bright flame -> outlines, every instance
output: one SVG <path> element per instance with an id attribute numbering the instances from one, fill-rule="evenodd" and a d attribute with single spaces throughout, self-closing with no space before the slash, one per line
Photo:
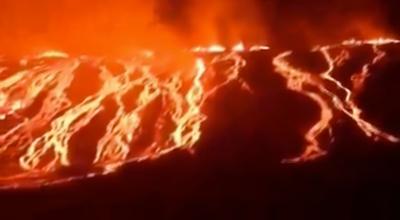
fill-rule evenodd
<path id="1" fill-rule="evenodd" d="M 49 58 L 68 58 L 69 56 L 68 54 L 60 51 L 50 50 L 51 51 L 46 51 L 42 53 L 35 57 L 38 59 Z"/>
<path id="2" fill-rule="evenodd" d="M 232 51 L 237 52 L 243 52 L 245 51 L 245 47 L 243 43 L 244 42 L 241 42 L 239 43 L 234 46 L 233 45 Z"/>

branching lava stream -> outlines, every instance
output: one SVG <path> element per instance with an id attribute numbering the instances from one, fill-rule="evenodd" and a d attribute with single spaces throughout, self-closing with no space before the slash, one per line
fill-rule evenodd
<path id="1" fill-rule="evenodd" d="M 111 68 L 105 59 L 86 56 L 75 57 L 59 51 L 47 51 L 38 55 L 22 58 L 16 63 L 11 64 L 5 59 L 0 59 L 0 161 L 2 165 L 0 169 L 0 186 L 4 188 L 46 185 L 107 174 L 113 172 L 126 163 L 154 159 L 177 149 L 192 150 L 202 135 L 202 123 L 208 118 L 201 110 L 207 102 L 208 98 L 233 81 L 241 82 L 243 90 L 252 91 L 240 75 L 241 69 L 246 66 L 246 61 L 241 54 L 267 50 L 268 46 L 260 45 L 246 47 L 242 42 L 231 48 L 215 45 L 207 47 L 196 47 L 186 52 L 188 57 L 193 57 L 190 65 L 174 68 L 168 67 L 158 61 L 163 58 L 154 51 L 140 51 L 133 58 L 111 61 L 120 69 Z M 273 61 L 276 72 L 287 80 L 287 88 L 310 98 L 320 107 L 320 119 L 303 135 L 308 144 L 303 154 L 296 158 L 286 159 L 283 162 L 298 162 L 312 160 L 327 153 L 320 143 L 321 134 L 327 133 L 334 138 L 331 126 L 337 114 L 345 114 L 369 137 L 377 141 L 400 142 L 400 138 L 385 131 L 362 117 L 363 111 L 357 106 L 355 99 L 370 74 L 370 67 L 385 58 L 386 54 L 380 47 L 384 45 L 400 43 L 394 39 L 375 39 L 365 41 L 349 40 L 336 45 L 314 47 L 313 52 L 321 53 L 328 65 L 328 70 L 318 74 L 308 72 L 296 67 L 289 62 L 292 52 L 285 52 L 276 56 Z M 104 133 L 97 141 L 93 155 L 84 171 L 77 174 L 62 175 L 60 171 L 77 165 L 72 162 L 71 147 L 71 139 L 109 107 L 105 104 L 111 101 L 115 106 L 114 113 L 106 125 Z M 348 47 L 370 46 L 375 54 L 375 58 L 364 65 L 363 71 L 352 77 L 353 87 L 347 87 L 333 76 L 334 70 L 349 58 Z M 82 66 L 90 66 L 98 71 L 98 76 L 101 85 L 95 92 L 80 99 L 72 99 L 69 90 L 73 84 L 77 73 Z M 227 67 L 218 71 L 213 67 L 220 63 L 226 63 Z M 336 85 L 334 90 L 326 84 Z M 158 103 L 159 107 L 155 110 L 154 103 Z M 147 119 L 150 113 L 154 119 Z M 333 54 L 332 50 L 341 50 Z M 338 95 L 341 91 L 345 96 Z"/>

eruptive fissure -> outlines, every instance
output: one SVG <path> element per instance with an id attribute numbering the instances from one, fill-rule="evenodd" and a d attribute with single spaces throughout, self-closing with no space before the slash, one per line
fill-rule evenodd
<path id="1" fill-rule="evenodd" d="M 207 102 L 208 98 L 233 81 L 239 82 L 244 90 L 251 91 L 251 87 L 241 78 L 240 73 L 247 63 L 241 54 L 269 50 L 269 46 L 261 45 L 246 47 L 242 42 L 230 48 L 218 45 L 206 47 L 197 47 L 185 52 L 187 57 L 192 57 L 190 65 L 172 66 L 160 61 L 164 58 L 157 53 L 149 50 L 139 52 L 133 58 L 116 60 L 111 66 L 105 59 L 86 56 L 75 57 L 59 51 L 47 51 L 38 55 L 23 58 L 17 62 L 11 64 L 5 59 L 0 59 L 0 142 L 0 186 L 5 187 L 16 187 L 58 183 L 80 178 L 86 178 L 113 172 L 126 163 L 153 159 L 177 149 L 192 149 L 201 137 L 202 132 L 201 125 L 207 118 L 202 109 Z M 293 52 L 289 51 L 278 55 L 272 60 L 276 73 L 287 79 L 287 88 L 303 95 L 314 101 L 320 108 L 319 120 L 303 135 L 307 143 L 303 154 L 296 158 L 283 160 L 285 162 L 296 162 L 312 160 L 327 153 L 320 142 L 321 136 L 326 133 L 333 139 L 332 124 L 338 114 L 343 114 L 352 120 L 367 137 L 378 140 L 400 143 L 400 138 L 381 129 L 362 117 L 363 112 L 355 100 L 371 73 L 370 67 L 385 58 L 386 54 L 380 46 L 400 43 L 394 39 L 376 39 L 363 41 L 351 40 L 334 45 L 315 47 L 312 52 L 321 54 L 329 67 L 321 73 L 313 73 L 294 66 L 289 60 Z M 84 174 L 60 175 L 64 168 L 78 166 L 72 162 L 71 150 L 73 137 L 91 124 L 100 115 L 108 110 L 110 101 L 115 107 L 106 123 L 105 131 L 95 131 L 102 134 L 96 141 L 93 157 L 84 158 L 86 166 Z M 364 65 L 362 71 L 353 75 L 351 86 L 347 86 L 333 76 L 334 71 L 350 57 L 348 49 L 361 46 L 370 46 L 374 52 L 374 59 Z M 97 69 L 100 86 L 91 94 L 78 98 L 71 98 L 70 90 L 75 82 L 77 73 L 82 66 L 87 66 Z M 216 70 L 215 66 L 223 63 L 224 68 Z M 81 87 L 93 87 L 90 83 Z M 96 78 L 90 74 L 89 78 Z"/>

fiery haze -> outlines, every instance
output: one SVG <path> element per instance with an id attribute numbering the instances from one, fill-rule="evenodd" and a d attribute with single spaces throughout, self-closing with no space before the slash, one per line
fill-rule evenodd
<path id="1" fill-rule="evenodd" d="M 364 2 L 362 7 L 371 11 L 352 11 L 362 3 L 355 0 L 346 5 L 332 4 L 330 10 L 321 9 L 322 3 L 311 4 L 308 16 L 300 3 L 288 7 L 280 1 L 230 0 L 213 1 L 195 0 L 173 1 L 162 0 L 106 1 L 7 1 L 0 2 L 0 50 L 7 58 L 0 57 L 0 134 L 0 187 L 15 187 L 34 184 L 47 184 L 106 174 L 129 162 L 137 162 L 158 157 L 177 149 L 192 149 L 201 137 L 203 123 L 207 118 L 203 108 L 208 99 L 230 83 L 235 82 L 246 92 L 253 91 L 240 74 L 248 62 L 243 54 L 266 51 L 272 46 L 270 65 L 274 67 L 273 72 L 287 81 L 286 88 L 313 101 L 320 110 L 319 119 L 303 134 L 306 144 L 304 153 L 293 159 L 285 160 L 291 162 L 304 161 L 320 157 L 326 153 L 320 139 L 333 140 L 333 125 L 340 115 L 349 118 L 368 138 L 394 143 L 400 142 L 397 135 L 388 132 L 363 118 L 363 111 L 355 100 L 371 74 L 370 67 L 386 58 L 386 51 L 380 47 L 400 44 L 395 38 L 383 38 L 388 34 L 378 6 L 372 2 Z M 294 52 L 279 49 L 287 47 L 306 47 L 313 45 L 311 53 L 320 55 L 327 68 L 321 72 L 309 72 L 292 63 Z M 374 57 L 362 63 L 358 72 L 351 72 L 350 86 L 335 78 L 335 72 L 351 59 L 351 50 L 358 47 L 369 47 Z M 381 37 L 373 40 L 350 40 L 319 47 L 322 43 L 350 37 L 366 38 Z M 62 174 L 65 169 L 76 169 L 77 174 L 72 173 Z M 18 59 L 7 59 L 11 55 L 18 55 Z"/>
<path id="2" fill-rule="evenodd" d="M 379 37 L 390 33 L 385 16 L 385 9 L 375 0 L 365 0 L 347 1 L 344 5 L 343 1 L 332 1 L 328 4 L 323 1 L 314 1 L 238 0 L 233 1 L 227 0 L 150 0 L 146 1 L 138 0 L 129 1 L 125 0 L 105 0 L 100 2 L 92 0 L 81 1 L 75 0 L 61 0 L 57 1 L 45 0 L 32 1 L 28 0 L 5 0 L 0 2 L 0 49 L 9 53 L 36 52 L 49 49 L 57 49 L 79 54 L 84 53 L 109 55 L 118 54 L 129 55 L 134 48 L 179 49 L 183 47 L 188 48 L 198 45 L 208 45 L 213 43 L 228 44 L 232 45 L 241 40 L 246 42 L 259 44 L 264 43 L 278 47 L 294 48 L 300 46 L 338 42 L 352 37 L 363 38 Z"/>
<path id="3" fill-rule="evenodd" d="M 57 1 L 41 0 L 37 1 L 21 0 L 17 1 L 8 0 L 0 2 L 0 47 L 2 51 L 15 52 L 36 52 L 50 48 L 79 53 L 98 53 L 110 55 L 115 54 L 129 54 L 134 48 L 149 48 L 161 50 L 166 49 L 189 48 L 189 45 L 204 43 L 233 43 L 244 37 L 261 39 L 262 28 L 257 22 L 257 11 L 254 2 L 242 0 L 233 2 L 228 0 L 218 1 L 186 0 L 179 1 L 155 0 L 144 1 L 140 0 L 127 1 L 123 0 L 90 1 L 71 1 L 63 0 Z"/>

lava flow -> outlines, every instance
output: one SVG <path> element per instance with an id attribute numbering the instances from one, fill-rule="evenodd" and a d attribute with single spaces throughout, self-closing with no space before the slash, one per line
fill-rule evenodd
<path id="1" fill-rule="evenodd" d="M 175 69 L 158 61 L 156 55 L 150 51 L 139 52 L 133 59 L 116 61 L 109 65 L 104 59 L 85 57 L 71 57 L 63 52 L 47 51 L 36 56 L 23 58 L 17 64 L 1 67 L 0 98 L 0 122 L 2 126 L 0 138 L 0 159 L 2 163 L 0 174 L 0 183 L 6 187 L 35 184 L 48 184 L 67 181 L 76 178 L 89 177 L 114 171 L 120 166 L 130 161 L 140 161 L 158 157 L 176 149 L 191 149 L 201 136 L 201 124 L 206 118 L 201 109 L 206 99 L 231 81 L 239 78 L 239 71 L 246 63 L 237 53 L 229 52 L 217 54 L 207 63 L 200 55 L 193 58 L 188 68 Z M 74 175 L 65 179 L 55 174 L 66 167 L 75 167 L 70 158 L 71 139 L 86 127 L 98 116 L 109 107 L 105 104 L 111 100 L 116 106 L 115 113 L 107 124 L 103 135 L 97 142 L 94 154 L 84 175 Z M 76 74 L 82 66 L 90 66 L 98 70 L 101 86 L 93 93 L 79 100 L 71 98 L 69 89 L 73 86 Z M 227 62 L 230 66 L 217 75 L 212 67 L 215 63 Z M 218 46 L 212 46 L 197 53 L 213 53 Z M 111 70 L 111 66 L 119 66 L 120 72 Z M 153 114 L 153 119 L 149 119 L 148 114 Z M 91 85 L 78 85 L 82 87 L 91 87 Z M 85 75 L 91 79 L 96 77 Z M 160 105 L 157 109 L 154 104 Z"/>
<path id="2" fill-rule="evenodd" d="M 16 62 L 9 62 L 5 59 L 0 59 L 0 158 L 2 165 L 0 172 L 0 186 L 5 187 L 15 187 L 45 185 L 101 175 L 113 172 L 126 163 L 153 159 L 178 149 L 191 150 L 201 137 L 201 125 L 208 118 L 201 110 L 207 102 L 208 98 L 233 81 L 240 82 L 244 90 L 252 90 L 239 75 L 247 63 L 241 54 L 267 50 L 267 46 L 259 45 L 246 47 L 241 43 L 229 49 L 218 45 L 207 47 L 196 47 L 189 51 L 184 52 L 190 59 L 189 65 L 169 65 L 167 59 L 153 51 L 142 51 L 132 58 L 109 62 L 105 59 L 85 56 L 75 57 L 59 51 L 48 51 L 35 56 L 26 57 Z M 285 52 L 278 55 L 273 59 L 275 71 L 287 80 L 287 88 L 304 95 L 320 106 L 320 118 L 304 136 L 308 144 L 303 154 L 296 158 L 284 160 L 284 162 L 295 162 L 311 160 L 327 153 L 320 144 L 321 134 L 328 133 L 333 139 L 332 124 L 338 114 L 342 113 L 352 120 L 370 138 L 392 142 L 400 142 L 397 136 L 384 131 L 362 117 L 362 109 L 358 107 L 355 99 L 362 90 L 366 79 L 371 75 L 370 66 L 380 62 L 387 55 L 380 47 L 384 45 L 400 43 L 393 39 L 379 39 L 364 41 L 349 40 L 337 45 L 315 47 L 312 52 L 320 53 L 328 65 L 327 70 L 321 73 L 312 73 L 296 67 L 289 62 L 293 52 Z M 364 65 L 362 72 L 353 75 L 351 88 L 334 77 L 335 70 L 350 58 L 349 47 L 370 46 L 375 54 L 374 59 Z M 101 84 L 89 94 L 82 97 L 71 92 L 74 84 L 81 83 L 75 78 L 84 68 L 95 69 L 98 76 L 85 75 L 89 83 L 78 87 L 93 88 L 97 77 Z M 72 143 L 76 135 L 89 128 L 96 130 L 84 134 L 100 134 L 92 146 L 79 146 L 86 149 L 75 149 Z M 104 131 L 95 129 L 102 126 L 90 125 L 102 117 L 107 118 Z M 89 151 L 90 156 L 75 159 L 73 151 Z M 222 63 L 226 64 L 223 69 L 217 71 L 215 66 Z M 77 172 L 66 172 L 68 168 L 80 170 Z"/>

